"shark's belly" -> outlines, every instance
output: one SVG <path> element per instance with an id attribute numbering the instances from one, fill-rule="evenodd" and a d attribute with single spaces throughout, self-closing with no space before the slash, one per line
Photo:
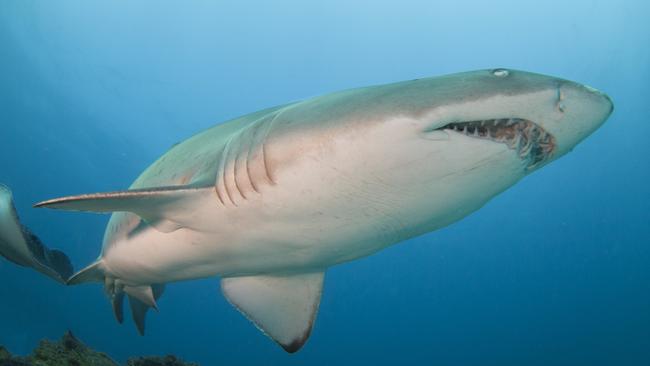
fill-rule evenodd
<path id="1" fill-rule="evenodd" d="M 237 205 L 221 205 L 216 192 L 205 198 L 197 209 L 203 212 L 204 230 L 182 229 L 166 234 L 150 228 L 137 235 L 121 239 L 121 243 L 109 246 L 103 255 L 108 267 L 120 277 L 143 283 L 166 282 L 219 275 L 225 276 L 264 273 L 301 272 L 324 268 L 363 257 L 403 240 L 446 226 L 479 208 L 495 195 L 509 187 L 522 177 L 521 161 L 504 146 L 489 142 L 465 145 L 460 141 L 432 141 L 416 135 L 397 135 L 392 131 L 379 131 L 356 141 L 337 141 L 321 150 L 307 151 L 294 160 L 292 164 L 276 171 L 273 185 L 259 186 L 259 192 L 237 201 Z M 461 135 L 449 139 L 464 139 Z"/>
<path id="2" fill-rule="evenodd" d="M 393 136 L 385 136 L 386 144 L 378 147 L 382 137 L 374 136 L 340 148 L 328 147 L 326 155 L 315 152 L 305 155 L 291 167 L 277 174 L 276 184 L 261 194 L 260 201 L 251 204 L 251 210 L 256 212 L 255 224 L 245 231 L 244 245 L 237 248 L 252 268 L 264 268 L 271 264 L 270 272 L 321 269 L 369 255 L 389 246 L 448 225 L 477 210 L 493 197 L 518 181 L 523 175 L 521 161 L 506 147 L 486 141 L 479 147 L 481 154 L 455 144 L 443 147 L 418 136 Z M 475 164 L 465 165 L 457 162 L 468 159 L 467 155 L 475 155 Z"/>

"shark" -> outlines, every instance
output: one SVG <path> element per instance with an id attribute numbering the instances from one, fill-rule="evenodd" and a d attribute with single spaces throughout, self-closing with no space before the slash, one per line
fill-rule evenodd
<path id="1" fill-rule="evenodd" d="M 512 69 L 495 68 L 347 90 L 262 110 L 217 125 L 175 145 L 145 170 L 127 190 L 70 196 L 39 202 L 36 207 L 112 214 L 105 231 L 102 250 L 96 261 L 67 279 L 66 284 L 103 283 L 117 320 L 123 323 L 125 297 L 139 333 L 144 334 L 146 312 L 157 307 L 166 283 L 219 276 L 225 298 L 260 330 L 288 352 L 297 352 L 309 338 L 318 312 L 325 273 L 330 267 L 371 255 L 387 247 L 450 225 L 484 206 L 489 200 L 535 171 L 564 155 L 603 124 L 614 110 L 610 97 L 591 87 L 556 77 Z"/>

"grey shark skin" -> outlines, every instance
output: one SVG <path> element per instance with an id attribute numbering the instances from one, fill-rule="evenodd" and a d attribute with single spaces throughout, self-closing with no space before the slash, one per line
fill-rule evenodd
<path id="1" fill-rule="evenodd" d="M 13 200 L 13 195 L 9 188 L 0 183 L 0 255 L 12 262 L 21 266 L 32 268 L 52 278 L 60 283 L 66 283 L 67 279 L 73 274 L 73 268 L 68 257 L 62 251 L 49 249 L 26 227 L 22 225 L 16 212 Z"/>
<path id="2" fill-rule="evenodd" d="M 567 153 L 608 119 L 614 105 L 602 92 L 567 80 L 516 70 L 491 69 L 348 90 L 257 112 L 215 126 L 173 147 L 142 173 L 129 190 L 67 197 L 41 202 L 36 207 L 98 212 L 114 212 L 106 229 L 102 253 L 97 261 L 71 278 L 69 283 L 104 282 L 118 320 L 123 321 L 122 300 L 127 296 L 137 328 L 143 334 L 145 311 L 155 306 L 165 283 L 220 275 L 223 292 L 227 299 L 262 331 L 289 352 L 298 351 L 309 337 L 319 304 L 324 273 L 331 266 L 361 258 L 401 241 L 435 230 L 463 218 L 530 173 Z"/>

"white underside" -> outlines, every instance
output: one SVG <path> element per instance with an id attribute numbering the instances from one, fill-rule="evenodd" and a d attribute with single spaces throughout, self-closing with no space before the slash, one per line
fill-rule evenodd
<path id="1" fill-rule="evenodd" d="M 185 207 L 193 226 L 166 233 L 149 227 L 128 238 L 124 229 L 111 245 L 104 248 L 103 261 L 108 275 L 131 284 L 161 283 L 219 275 L 236 276 L 272 273 L 301 273 L 323 270 L 330 266 L 366 256 L 395 243 L 446 226 L 479 208 L 492 197 L 513 184 L 524 175 L 520 159 L 503 144 L 464 136 L 454 132 L 435 131 L 425 135 L 403 127 L 404 122 L 397 119 L 363 131 L 363 136 L 343 135 L 330 144 L 306 153 L 294 163 L 278 172 L 275 184 L 261 187 L 259 193 L 237 201 L 237 206 L 223 207 L 212 187 L 197 191 L 197 199 L 188 200 L 192 207 Z M 117 213 L 112 220 L 132 227 L 138 224 L 139 218 L 133 214 Z"/>
<path id="2" fill-rule="evenodd" d="M 318 307 L 325 270 L 330 266 L 367 256 L 390 245 L 441 228 L 471 213 L 530 172 L 517 153 L 502 143 L 441 129 L 450 123 L 502 118 L 528 119 L 558 139 L 553 158 L 561 156 L 605 120 L 613 105 L 607 98 L 572 83 L 535 74 L 497 70 L 484 70 L 432 79 L 426 79 L 339 92 L 246 115 L 207 130 L 173 147 L 142 173 L 128 191 L 80 195 L 45 201 L 36 206 L 98 212 L 115 212 L 107 226 L 101 259 L 69 279 L 71 284 L 104 281 L 118 321 L 122 319 L 122 301 L 126 292 L 138 330 L 143 333 L 146 310 L 157 305 L 164 283 L 220 275 L 225 297 L 258 327 L 289 352 L 296 352 L 309 337 Z"/>

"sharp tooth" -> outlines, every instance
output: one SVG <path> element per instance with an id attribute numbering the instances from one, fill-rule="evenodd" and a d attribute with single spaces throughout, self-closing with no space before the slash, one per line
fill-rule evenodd
<path id="1" fill-rule="evenodd" d="M 467 126 L 465 125 L 463 129 L 463 133 L 466 134 L 467 134 Z"/>
<path id="2" fill-rule="evenodd" d="M 508 144 L 510 148 L 517 149 L 517 150 L 519 149 L 520 139 L 520 135 L 517 135 L 514 139 L 510 140 L 509 144 Z"/>
<path id="3" fill-rule="evenodd" d="M 478 128 L 479 127 L 475 128 L 473 135 L 473 136 L 478 137 L 479 135 Z"/>

